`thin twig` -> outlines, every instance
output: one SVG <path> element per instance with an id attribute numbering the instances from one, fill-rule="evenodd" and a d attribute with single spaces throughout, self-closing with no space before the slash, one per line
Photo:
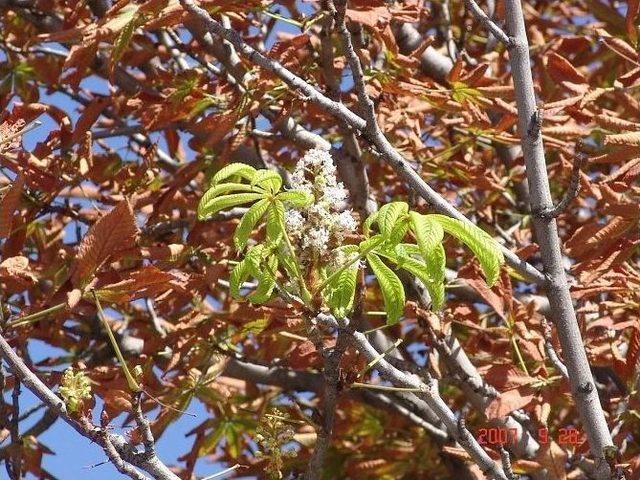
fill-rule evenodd
<path id="1" fill-rule="evenodd" d="M 512 39 L 494 22 L 486 14 L 474 0 L 465 0 L 465 3 L 474 15 L 487 30 L 508 47 L 512 46 Z"/>
<path id="2" fill-rule="evenodd" d="M 136 392 L 132 394 L 133 400 L 133 414 L 142 437 L 146 455 L 155 456 L 156 452 L 155 440 L 151 429 L 150 422 L 143 413 L 141 408 L 142 392 Z"/>
<path id="3" fill-rule="evenodd" d="M 567 369 L 565 365 L 560 359 L 553 345 L 552 338 L 552 332 L 551 327 L 545 317 L 541 318 L 544 341 L 544 345 L 547 355 L 554 366 L 562 375 L 566 379 L 568 379 L 568 373 Z"/>
<path id="4" fill-rule="evenodd" d="M 584 153 L 577 151 L 574 160 L 569 185 L 561 201 L 551 208 L 541 210 L 536 212 L 532 212 L 532 214 L 542 219 L 556 218 L 567 209 L 570 204 L 578 195 L 580 187 L 580 174 L 582 166 L 586 163 L 587 157 Z"/>
<path id="5" fill-rule="evenodd" d="M 509 480 L 516 480 L 520 477 L 514 474 L 512 467 L 511 460 L 509 452 L 505 449 L 503 445 L 500 445 L 500 451 L 502 463 L 505 474 Z"/>
<path id="6" fill-rule="evenodd" d="M 12 418 L 10 426 L 12 449 L 11 462 L 12 464 L 11 471 L 13 479 L 18 480 L 22 479 L 22 448 L 19 430 L 19 424 L 20 410 L 19 399 L 21 391 L 21 382 L 16 376 L 14 382 L 14 386 L 12 394 Z"/>

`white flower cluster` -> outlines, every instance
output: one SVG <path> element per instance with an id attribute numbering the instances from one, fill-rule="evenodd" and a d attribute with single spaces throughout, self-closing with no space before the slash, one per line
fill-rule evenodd
<path id="1" fill-rule="evenodd" d="M 343 210 L 348 193 L 341 182 L 337 182 L 336 175 L 336 169 L 331 156 L 326 150 L 313 149 L 308 151 L 298 163 L 291 177 L 291 184 L 292 188 L 305 191 L 314 195 L 315 200 L 313 204 L 305 208 L 292 208 L 286 211 L 285 218 L 288 232 L 301 250 L 300 255 L 301 259 L 317 258 L 328 253 L 330 249 L 340 245 L 345 236 L 355 231 L 358 226 L 351 210 Z"/>

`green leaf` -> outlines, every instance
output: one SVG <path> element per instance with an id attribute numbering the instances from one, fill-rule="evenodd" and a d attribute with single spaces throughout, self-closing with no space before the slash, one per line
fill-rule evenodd
<path id="1" fill-rule="evenodd" d="M 253 293 L 247 297 L 250 302 L 258 304 L 266 302 L 271 296 L 276 283 L 276 279 L 275 277 L 278 266 L 278 260 L 276 256 L 272 255 L 267 260 L 264 265 L 261 266 L 261 270 L 256 277 L 258 281 L 258 286 L 254 293 Z"/>
<path id="2" fill-rule="evenodd" d="M 426 281 L 419 277 L 422 280 L 430 295 L 432 300 L 432 306 L 434 310 L 439 310 L 445 302 L 445 278 L 446 254 L 442 244 L 437 244 L 435 248 L 429 252 L 428 256 L 425 258 L 428 275 L 434 281 L 430 282 Z"/>
<path id="3" fill-rule="evenodd" d="M 279 262 L 284 268 L 290 279 L 295 279 L 297 275 L 296 270 L 296 266 L 292 256 L 287 252 L 286 252 L 281 249 L 277 249 L 276 254 L 278 257 Z"/>
<path id="4" fill-rule="evenodd" d="M 504 263 L 504 258 L 499 246 L 491 236 L 471 223 L 465 222 L 442 215 L 438 214 L 428 215 L 438 222 L 446 232 L 455 237 L 469 247 L 478 259 L 487 281 L 488 285 L 491 286 L 496 282 L 500 271 L 501 264 Z"/>
<path id="5" fill-rule="evenodd" d="M 385 205 L 379 209 L 377 217 L 377 223 L 380 231 L 383 235 L 390 236 L 395 226 L 408 212 L 408 204 L 404 202 L 392 202 Z"/>
<path id="6" fill-rule="evenodd" d="M 118 13 L 118 17 L 124 24 L 122 28 L 117 35 L 114 42 L 114 47 L 111 56 L 111 69 L 113 70 L 118 62 L 122 57 L 128 46 L 135 30 L 138 24 L 138 5 L 127 5 Z"/>
<path id="7" fill-rule="evenodd" d="M 241 285 L 252 275 L 259 271 L 259 268 L 265 249 L 264 245 L 259 244 L 249 249 L 246 254 L 244 259 L 237 264 L 232 271 L 229 281 L 230 287 L 230 292 L 233 298 L 237 299 L 241 298 L 240 291 Z"/>
<path id="8" fill-rule="evenodd" d="M 359 266 L 359 262 L 355 262 L 354 264 L 344 270 L 329 283 L 325 289 L 325 300 L 335 316 L 341 318 L 346 316 L 352 310 L 355 297 L 355 291 Z M 355 254 L 358 254 L 358 247 L 354 245 L 349 245 L 338 248 L 337 251 L 342 251 L 348 258 Z M 332 271 L 327 273 L 331 275 Z"/>
<path id="9" fill-rule="evenodd" d="M 228 193 L 237 191 L 244 192 L 255 192 L 251 186 L 245 184 L 235 183 L 223 183 L 225 184 L 216 185 L 208 189 L 203 195 L 199 203 L 200 205 L 209 203 L 215 198 Z"/>
<path id="10" fill-rule="evenodd" d="M 233 163 L 226 166 L 217 172 L 214 176 L 212 180 L 213 185 L 217 184 L 226 179 L 232 176 L 238 176 L 247 180 L 252 181 L 257 171 L 256 169 L 246 164 L 240 163 Z"/>
<path id="11" fill-rule="evenodd" d="M 417 240 L 418 245 L 421 251 L 422 256 L 426 259 L 431 251 L 442 242 L 444 235 L 444 231 L 441 225 L 435 220 L 426 215 L 422 215 L 415 212 L 410 212 L 410 216 L 412 228 Z"/>
<path id="12" fill-rule="evenodd" d="M 379 212 L 377 211 L 369 215 L 363 224 L 363 230 L 364 236 L 368 238 L 370 234 L 370 230 L 372 225 L 377 222 Z"/>
<path id="13" fill-rule="evenodd" d="M 296 207 L 306 207 L 314 202 L 314 196 L 310 193 L 299 190 L 292 190 L 288 191 L 279 193 L 276 198 L 281 201 L 287 203 Z"/>
<path id="14" fill-rule="evenodd" d="M 258 186 L 275 195 L 280 189 L 282 185 L 282 179 L 280 175 L 274 171 L 262 169 L 263 170 L 258 170 L 251 181 L 251 186 Z"/>
<path id="15" fill-rule="evenodd" d="M 364 240 L 360 242 L 358 246 L 360 254 L 363 256 L 367 255 L 371 251 L 382 244 L 384 241 L 384 237 L 378 234 Z"/>
<path id="16" fill-rule="evenodd" d="M 387 314 L 387 324 L 396 324 L 403 313 L 405 301 L 405 293 L 402 283 L 395 273 L 374 253 L 370 253 L 366 258 L 380 286 Z"/>
<path id="17" fill-rule="evenodd" d="M 250 207 L 248 211 L 244 214 L 234 233 L 234 242 L 236 249 L 240 251 L 244 249 L 251 233 L 260 219 L 266 212 L 269 206 L 269 202 L 267 199 L 263 199 Z"/>
<path id="18" fill-rule="evenodd" d="M 207 202 L 203 201 L 202 199 L 198 207 L 198 218 L 201 220 L 214 215 L 222 210 L 231 208 L 243 204 L 255 201 L 264 197 L 264 194 L 256 193 L 238 193 L 214 198 Z"/>
<path id="19" fill-rule="evenodd" d="M 266 228 L 266 239 L 274 245 L 279 244 L 284 234 L 284 204 L 278 200 L 273 201 L 269 205 Z"/>
<path id="20" fill-rule="evenodd" d="M 247 335 L 251 333 L 256 335 L 260 333 L 265 330 L 270 323 L 270 319 L 266 318 L 262 318 L 260 319 L 254 320 L 244 324 L 240 332 L 240 334 L 244 339 Z"/>
<path id="21" fill-rule="evenodd" d="M 481 91 L 475 88 L 467 86 L 464 82 L 452 82 L 452 98 L 457 102 L 463 104 L 468 103 L 478 103 L 477 98 L 481 97 L 483 96 Z"/>
<path id="22" fill-rule="evenodd" d="M 419 251 L 418 247 L 412 244 L 402 244 L 397 246 L 394 250 L 387 249 L 379 251 L 380 254 L 392 261 L 399 267 L 407 271 L 419 279 L 427 289 L 432 299 L 432 306 L 434 310 L 440 309 L 444 303 L 445 297 L 445 290 L 444 286 L 445 274 L 445 263 L 446 259 L 443 244 L 438 244 L 432 250 L 427 259 L 423 259 Z M 413 258 L 411 255 L 419 255 L 420 259 Z"/>

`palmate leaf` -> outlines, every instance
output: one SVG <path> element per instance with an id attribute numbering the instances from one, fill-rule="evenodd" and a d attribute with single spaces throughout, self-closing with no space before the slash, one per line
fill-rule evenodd
<path id="1" fill-rule="evenodd" d="M 248 211 L 243 216 L 234 233 L 234 244 L 237 250 L 240 251 L 244 249 L 251 233 L 255 229 L 256 225 L 266 212 L 269 207 L 269 200 L 265 199 L 262 199 L 250 207 Z"/>
<path id="2" fill-rule="evenodd" d="M 442 244 L 437 244 L 431 251 L 427 259 L 422 259 L 420 249 L 416 245 L 410 244 L 402 244 L 393 249 L 376 250 L 376 252 L 395 263 L 400 268 L 405 270 L 419 279 L 427 289 L 431 297 L 432 303 L 432 308 L 436 310 L 440 309 L 444 303 L 445 297 L 445 266 L 446 258 L 444 249 Z M 413 257 L 418 255 L 418 259 Z"/>
<path id="3" fill-rule="evenodd" d="M 374 253 L 369 253 L 366 258 L 377 280 L 381 290 L 387 315 L 387 324 L 396 324 L 403 313 L 405 301 L 405 293 L 402 283 L 395 273 Z"/>
<path id="4" fill-rule="evenodd" d="M 371 227 L 377 222 L 379 211 L 376 211 L 370 215 L 366 218 L 363 224 L 363 232 L 364 236 L 368 238 L 370 234 Z"/>
<path id="5" fill-rule="evenodd" d="M 231 295 L 237 299 L 241 298 L 240 291 L 243 283 L 250 278 L 256 279 L 258 284 L 256 290 L 246 298 L 253 303 L 263 303 L 268 300 L 271 296 L 276 283 L 275 277 L 278 267 L 278 260 L 277 256 L 272 254 L 272 249 L 260 244 L 254 247 L 249 249 L 244 259 L 236 265 L 231 274 L 229 282 Z"/>
<path id="6" fill-rule="evenodd" d="M 215 174 L 212 180 L 212 185 L 215 185 L 228 178 L 234 176 L 238 176 L 247 180 L 252 181 L 257 172 L 256 169 L 246 164 L 240 163 L 233 163 L 224 167 Z"/>
<path id="7" fill-rule="evenodd" d="M 258 193 L 249 185 L 238 183 L 224 183 L 222 184 L 216 185 L 210 188 L 205 192 L 200 201 L 198 205 L 205 205 L 209 203 L 217 197 L 227 194 L 231 192 L 251 192 Z"/>
<path id="8" fill-rule="evenodd" d="M 329 283 L 324 291 L 325 293 L 325 300 L 335 316 L 341 318 L 346 316 L 352 310 L 355 297 L 355 291 L 359 266 L 359 262 L 356 262 L 344 270 Z M 358 247 L 354 245 L 347 245 L 336 250 L 345 253 L 345 258 L 349 258 L 353 255 L 358 253 Z M 331 275 L 331 270 L 327 273 Z"/>
<path id="9" fill-rule="evenodd" d="M 259 304 L 265 302 L 271 298 L 276 282 L 275 274 L 276 274 L 278 266 L 278 258 L 274 255 L 270 255 L 261 267 L 260 271 L 256 277 L 258 285 L 254 293 L 248 296 L 248 300 L 253 303 Z"/>
<path id="10" fill-rule="evenodd" d="M 261 169 L 256 171 L 256 173 L 251 181 L 251 185 L 260 187 L 273 194 L 277 193 L 280 189 L 282 185 L 282 179 L 280 175 L 274 171 L 270 170 Z"/>
<path id="11" fill-rule="evenodd" d="M 240 293 L 240 289 L 243 283 L 251 276 L 255 276 L 258 274 L 265 252 L 268 253 L 264 245 L 260 244 L 249 249 L 246 254 L 244 259 L 237 264 L 232 271 L 229 281 L 230 287 L 230 292 L 233 298 L 237 299 L 241 297 Z"/>
<path id="12" fill-rule="evenodd" d="M 284 204 L 278 200 L 270 202 L 268 210 L 266 229 L 266 237 L 268 241 L 274 245 L 278 245 L 283 237 L 284 233 Z"/>
<path id="13" fill-rule="evenodd" d="M 138 13 L 139 5 L 126 5 L 118 14 L 117 19 L 124 24 L 115 39 L 114 46 L 111 57 L 111 71 L 113 72 L 117 63 L 122 57 L 130 42 L 134 32 L 138 24 Z"/>
<path id="14" fill-rule="evenodd" d="M 491 286 L 495 283 L 499 275 L 500 267 L 504 261 L 503 255 L 498 245 L 491 236 L 479 228 L 472 224 L 438 214 L 428 215 L 438 222 L 446 232 L 455 237 L 470 248 L 479 261 L 486 278 L 488 285 Z"/>
<path id="15" fill-rule="evenodd" d="M 314 202 L 314 196 L 310 193 L 299 190 L 289 190 L 291 191 L 282 192 L 278 194 L 276 198 L 281 201 L 289 204 L 295 207 L 306 207 L 310 205 Z"/>
<path id="16" fill-rule="evenodd" d="M 255 201 L 263 198 L 265 194 L 257 193 L 239 193 L 216 197 L 208 201 L 208 202 L 203 198 L 198 206 L 198 218 L 201 220 L 214 215 L 222 210 L 230 208 Z"/>

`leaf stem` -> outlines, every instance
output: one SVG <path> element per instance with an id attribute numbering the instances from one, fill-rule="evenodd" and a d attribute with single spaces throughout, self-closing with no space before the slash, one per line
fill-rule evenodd
<path id="1" fill-rule="evenodd" d="M 419 388 L 411 388 L 397 387 L 381 385 L 370 384 L 357 382 L 353 382 L 351 385 L 352 388 L 359 388 L 376 390 L 398 392 L 423 392 L 423 390 Z"/>
<path id="2" fill-rule="evenodd" d="M 67 304 L 61 303 L 35 313 L 19 318 L 12 322 L 7 322 L 7 327 L 13 328 L 36 322 L 45 317 L 63 310 Z"/>
<path id="3" fill-rule="evenodd" d="M 377 241 L 373 242 L 371 246 L 366 249 L 362 252 L 356 257 L 349 261 L 339 268 L 328 277 L 313 291 L 312 296 L 313 298 L 319 294 L 333 281 L 348 268 L 357 262 L 363 259 L 385 240 L 381 238 Z"/>
<path id="4" fill-rule="evenodd" d="M 526 374 L 528 376 L 530 376 L 522 355 L 518 345 L 517 342 L 516 337 L 512 332 L 511 337 L 511 342 L 515 351 L 517 357 L 519 362 L 522 369 Z"/>
<path id="5" fill-rule="evenodd" d="M 298 283 L 300 284 L 300 291 L 302 298 L 306 305 L 310 306 L 313 296 L 309 291 L 300 269 L 300 265 L 295 251 L 287 232 L 283 217 L 280 217 L 279 219 L 283 233 L 284 240 L 287 247 L 293 259 L 293 262 Z"/>
<path id="6" fill-rule="evenodd" d="M 372 368 L 389 353 L 394 350 L 402 343 L 403 339 L 397 339 L 393 344 L 388 347 L 385 351 L 378 355 L 367 364 L 359 373 L 357 378 L 362 378 L 366 372 Z"/>
<path id="7" fill-rule="evenodd" d="M 141 392 L 142 388 L 137 382 L 129 370 L 124 358 L 108 323 L 95 290 L 90 290 L 93 296 L 98 310 L 98 316 L 102 323 L 108 335 L 110 342 L 123 369 L 129 388 L 134 392 Z"/>

